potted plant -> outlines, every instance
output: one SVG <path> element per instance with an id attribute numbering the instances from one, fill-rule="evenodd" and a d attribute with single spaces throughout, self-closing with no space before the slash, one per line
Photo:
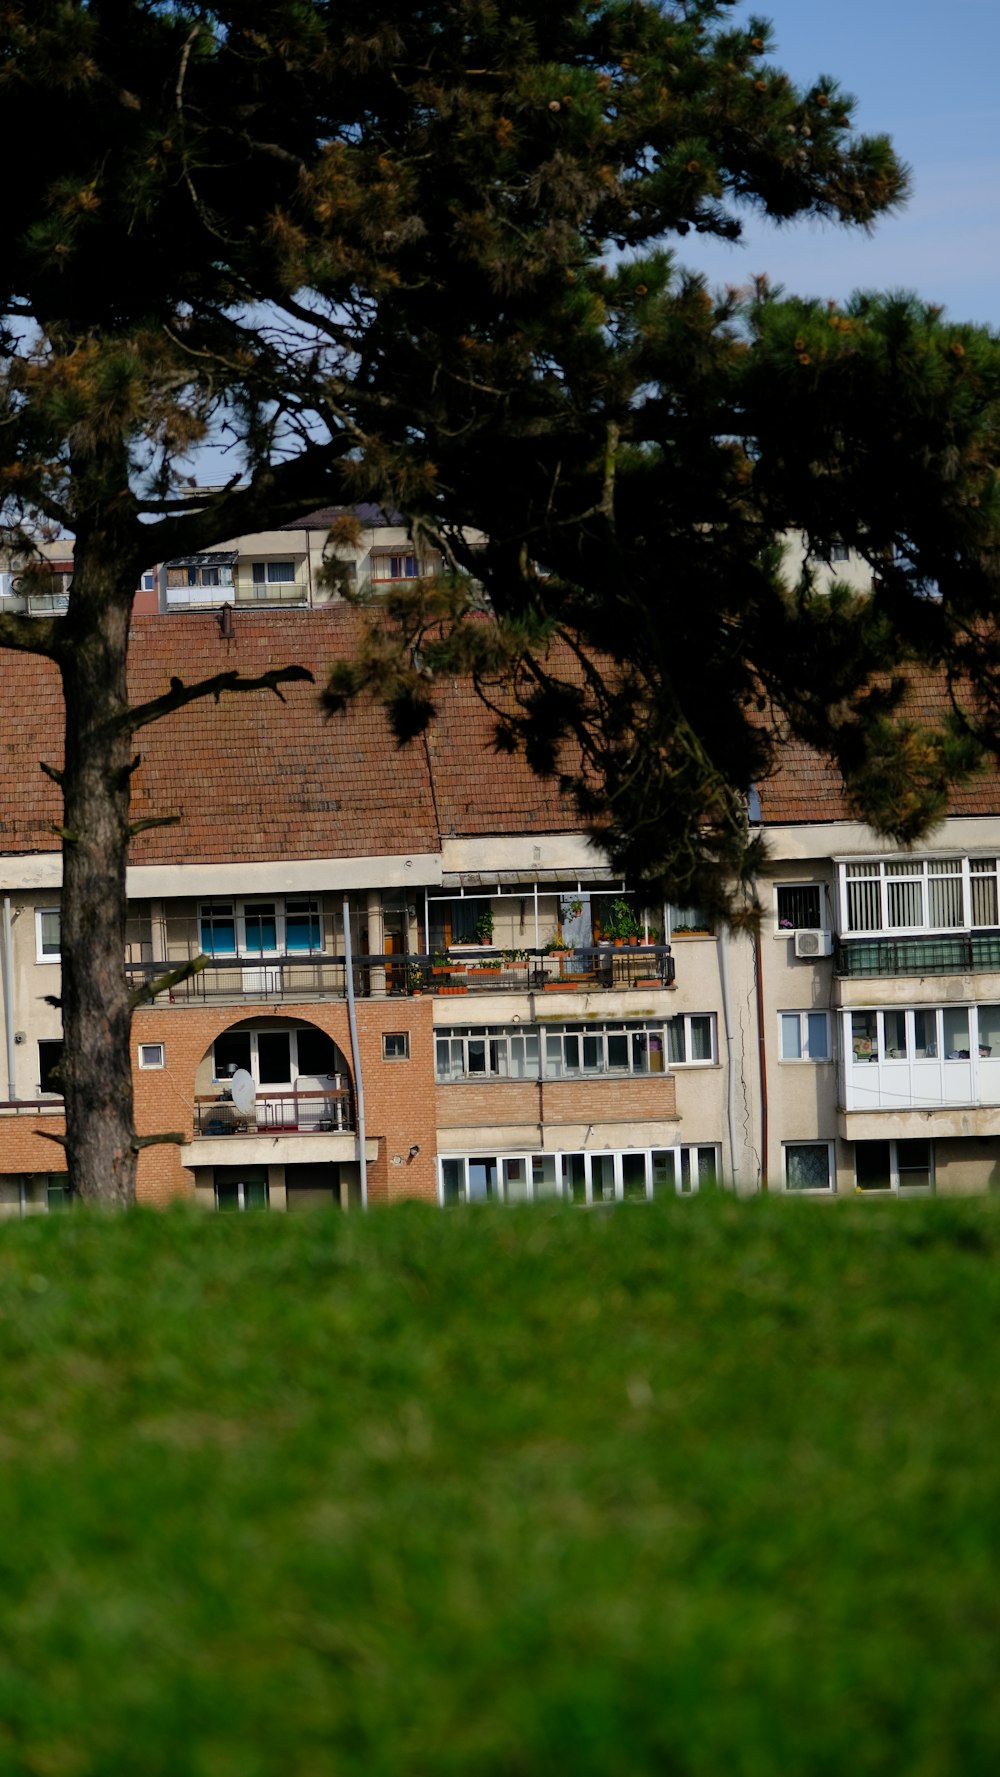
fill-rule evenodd
<path id="1" fill-rule="evenodd" d="M 631 904 L 623 898 L 617 898 L 612 904 L 611 912 L 604 920 L 602 929 L 614 944 L 638 943 L 641 927 Z"/>
<path id="2" fill-rule="evenodd" d="M 475 924 L 476 940 L 483 945 L 492 944 L 494 925 L 493 915 L 491 909 L 488 905 L 478 914 Z"/>

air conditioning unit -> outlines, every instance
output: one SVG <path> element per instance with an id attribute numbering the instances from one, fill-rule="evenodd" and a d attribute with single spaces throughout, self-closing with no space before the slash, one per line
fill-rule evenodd
<path id="1" fill-rule="evenodd" d="M 799 958 L 829 957 L 832 953 L 833 941 L 832 933 L 824 930 L 802 929 L 794 933 L 794 955 Z"/>

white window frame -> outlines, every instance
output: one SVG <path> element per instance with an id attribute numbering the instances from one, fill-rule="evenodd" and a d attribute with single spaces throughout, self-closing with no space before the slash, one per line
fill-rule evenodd
<path id="1" fill-rule="evenodd" d="M 61 908 L 57 906 L 48 906 L 35 908 L 36 959 L 37 963 L 52 964 L 59 964 L 61 960 Z M 60 925 L 60 937 L 59 948 L 55 952 L 45 951 L 43 947 L 42 925 L 43 919 L 47 916 L 55 916 Z"/>
<path id="2" fill-rule="evenodd" d="M 298 584 L 296 559 L 287 557 L 275 558 L 256 558 L 250 562 L 250 584 L 256 597 L 266 596 L 265 591 L 257 591 L 274 586 L 294 586 Z M 291 576 L 279 576 L 273 569 L 291 567 Z"/>
<path id="3" fill-rule="evenodd" d="M 774 913 L 775 931 L 782 935 L 799 930 L 817 930 L 823 928 L 823 916 L 825 903 L 825 884 L 817 879 L 813 878 L 808 880 L 774 883 Z M 779 897 L 782 890 L 791 893 L 803 893 L 809 890 L 816 890 L 819 919 L 816 924 L 800 925 L 793 921 L 783 923 L 779 911 Z"/>
<path id="4" fill-rule="evenodd" d="M 490 1200 L 499 1203 L 541 1201 L 550 1198 L 574 1199 L 569 1162 L 582 1157 L 584 1164 L 584 1195 L 576 1201 L 589 1207 L 603 1202 L 647 1201 L 660 1194 L 696 1195 L 704 1177 L 721 1178 L 721 1146 L 710 1142 L 609 1150 L 575 1150 L 554 1153 L 502 1152 L 466 1154 L 439 1154 L 437 1165 L 438 1202 L 445 1207 L 445 1165 L 459 1167 L 459 1202 L 469 1203 L 469 1164 L 492 1164 L 495 1170 L 495 1192 Z M 625 1194 L 625 1161 L 638 1158 L 643 1161 L 643 1192 Z M 594 1196 L 596 1163 L 611 1161 L 610 1194 Z M 670 1186 L 656 1181 L 653 1156 L 669 1157 L 673 1176 Z"/>
<path id="5" fill-rule="evenodd" d="M 807 1064 L 816 1065 L 833 1060 L 831 1041 L 831 1024 L 829 1011 L 814 1008 L 806 1010 L 783 1010 L 778 1013 L 779 1031 L 778 1054 L 780 1063 L 796 1066 Z M 813 1056 L 809 1042 L 809 1020 L 818 1018 L 823 1020 L 825 1039 L 825 1052 Z M 785 1054 L 785 1020 L 797 1020 L 799 1032 L 799 1054 L 794 1056 Z"/>
<path id="6" fill-rule="evenodd" d="M 836 1194 L 837 1185 L 835 1151 L 835 1143 L 831 1140 L 819 1140 L 811 1138 L 782 1142 L 782 1179 L 783 1189 L 787 1194 L 797 1196 L 819 1196 Z M 788 1163 L 791 1150 L 803 1148 L 825 1149 L 827 1154 L 827 1182 L 826 1186 L 808 1187 L 799 1187 L 788 1184 Z"/>
<path id="7" fill-rule="evenodd" d="M 481 1082 L 485 1080 L 538 1080 L 542 1053 L 541 1034 L 538 1027 L 528 1025 L 484 1026 L 458 1026 L 440 1027 L 435 1030 L 435 1079 L 438 1084 Z M 510 1066 L 512 1047 L 515 1043 L 523 1045 L 525 1052 L 525 1072 L 513 1072 Z M 484 1062 L 483 1069 L 471 1069 L 469 1063 L 469 1044 L 482 1045 Z M 449 1064 L 447 1071 L 441 1068 L 439 1045 L 448 1044 Z M 507 1072 L 496 1065 L 502 1052 L 507 1058 Z M 530 1043 L 535 1045 L 535 1058 L 533 1064 L 526 1053 Z"/>
<path id="8" fill-rule="evenodd" d="M 664 1077 L 669 1070 L 667 1027 L 663 1022 L 609 1021 L 590 1025 L 569 1021 L 543 1026 L 540 1031 L 545 1040 L 540 1046 L 543 1079 L 550 1080 L 649 1078 Z M 567 1037 L 579 1046 L 587 1039 L 599 1041 L 602 1058 L 597 1066 L 587 1066 L 581 1059 L 575 1067 L 565 1061 Z M 622 1066 L 611 1064 L 609 1040 L 625 1040 L 627 1048 L 627 1064 Z M 563 1060 L 554 1069 L 549 1056 L 549 1043 L 559 1040 Z M 653 1042 L 658 1044 L 661 1066 L 654 1070 L 649 1065 Z M 710 1030 L 710 1039 L 714 1051 L 714 1030 Z M 646 1065 L 636 1065 L 643 1057 Z"/>
<path id="9" fill-rule="evenodd" d="M 137 1047 L 138 1065 L 140 1071 L 147 1071 L 162 1070 L 165 1066 L 165 1045 L 161 1042 L 144 1043 L 140 1042 Z M 157 1052 L 158 1058 L 149 1059 L 153 1051 Z"/>
<path id="10" fill-rule="evenodd" d="M 843 860 L 838 865 L 838 879 L 841 933 L 846 937 L 874 936 L 895 937 L 937 935 L 946 936 L 972 932 L 997 930 L 1000 925 L 1000 853 L 974 857 L 948 852 L 938 856 L 861 858 Z M 929 921 L 931 881 L 960 881 L 961 918 L 958 923 L 942 924 Z M 889 924 L 889 893 L 892 882 L 908 882 L 919 886 L 922 918 L 918 923 Z M 872 926 L 850 924 L 850 886 L 852 881 L 869 883 L 878 892 L 879 924 Z M 996 922 L 978 922 L 973 919 L 973 880 L 993 880 L 996 893 L 998 917 Z"/>
<path id="11" fill-rule="evenodd" d="M 667 1071 L 672 1072 L 680 1068 L 712 1067 L 718 1065 L 717 1021 L 715 1012 L 680 1013 L 667 1020 L 664 1026 L 665 1055 Z M 694 1019 L 708 1020 L 711 1053 L 708 1058 L 691 1056 L 692 1042 L 691 1024 Z M 671 1026 L 682 1028 L 683 1035 L 684 1059 L 675 1059 L 671 1053 Z"/>
<path id="12" fill-rule="evenodd" d="M 207 896 L 198 902 L 198 943 L 202 943 L 202 932 L 207 910 L 214 908 L 232 908 L 235 950 L 231 951 L 206 951 L 211 960 L 223 963 L 246 959 L 279 958 L 295 961 L 324 955 L 324 915 L 321 897 L 317 895 L 260 895 L 239 896 Z M 288 951 L 286 908 L 288 903 L 310 903 L 315 910 L 319 936 L 319 948 Z M 247 912 L 260 906 L 274 907 L 275 945 L 265 949 L 250 946 L 247 939 Z"/>
<path id="13" fill-rule="evenodd" d="M 932 1138 L 888 1138 L 890 1166 L 890 1178 L 882 1189 L 872 1188 L 862 1189 L 857 1182 L 857 1148 L 868 1144 L 864 1142 L 854 1142 L 854 1165 L 855 1191 L 857 1195 L 876 1198 L 891 1195 L 903 1197 L 925 1197 L 934 1193 L 936 1185 L 936 1143 Z M 899 1164 L 899 1148 L 914 1139 L 926 1143 L 929 1152 L 928 1183 L 919 1185 L 908 1185 L 902 1182 Z"/>

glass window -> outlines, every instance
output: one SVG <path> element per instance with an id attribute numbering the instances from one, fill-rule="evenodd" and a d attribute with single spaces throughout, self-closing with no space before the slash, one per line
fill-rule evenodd
<path id="1" fill-rule="evenodd" d="M 818 884 L 779 885 L 776 892 L 777 916 L 779 929 L 818 929 L 822 926 L 821 911 L 821 890 Z"/>
<path id="2" fill-rule="evenodd" d="M 495 1158 L 470 1158 L 467 1163 L 468 1171 L 467 1193 L 469 1202 L 481 1202 L 495 1199 L 497 1195 L 497 1163 Z"/>
<path id="3" fill-rule="evenodd" d="M 561 1192 L 557 1155 L 535 1155 L 531 1161 L 533 1197 L 537 1200 L 560 1196 Z"/>
<path id="4" fill-rule="evenodd" d="M 645 1200 L 647 1196 L 646 1169 L 646 1158 L 644 1153 L 624 1153 L 622 1157 L 622 1194 L 625 1201 Z"/>
<path id="5" fill-rule="evenodd" d="M 961 859 L 932 859 L 928 861 L 928 922 L 930 926 L 943 929 L 961 927 L 963 923 L 963 892 Z"/>
<path id="6" fill-rule="evenodd" d="M 1000 1057 L 1000 1005 L 983 1005 L 978 1008 L 978 1038 L 979 1056 L 984 1057 Z"/>
<path id="7" fill-rule="evenodd" d="M 614 1156 L 609 1153 L 591 1155 L 591 1196 L 593 1202 L 612 1201 L 615 1197 Z"/>
<path id="8" fill-rule="evenodd" d="M 883 925 L 881 907 L 881 870 L 878 864 L 861 863 L 846 865 L 847 909 L 848 929 L 852 931 L 878 931 Z"/>
<path id="9" fill-rule="evenodd" d="M 917 1009 L 913 1013 L 913 1051 L 915 1059 L 936 1058 L 938 1054 L 937 1011 Z"/>
<path id="10" fill-rule="evenodd" d="M 856 1186 L 859 1191 L 870 1191 L 887 1190 L 891 1188 L 891 1172 L 890 1141 L 878 1141 L 860 1142 L 855 1144 L 855 1168 Z"/>
<path id="11" fill-rule="evenodd" d="M 400 1060 L 409 1058 L 409 1032 L 384 1032 L 383 1037 L 383 1057 L 388 1060 Z"/>
<path id="12" fill-rule="evenodd" d="M 445 1205 L 456 1204 L 462 1200 L 464 1193 L 464 1162 L 457 1158 L 445 1158 L 441 1162 L 442 1200 Z"/>
<path id="13" fill-rule="evenodd" d="M 780 1019 L 780 1054 L 782 1060 L 796 1060 L 802 1058 L 802 1046 L 801 1015 L 797 1013 L 782 1013 Z"/>
<path id="14" fill-rule="evenodd" d="M 273 953 L 277 951 L 277 924 L 275 903 L 261 901 L 244 903 L 245 945 L 247 954 Z"/>
<path id="15" fill-rule="evenodd" d="M 829 1142 L 786 1144 L 784 1151 L 785 1157 L 785 1181 L 787 1191 L 808 1191 L 829 1190 L 832 1186 L 831 1152 Z"/>
<path id="16" fill-rule="evenodd" d="M 141 1070 L 149 1070 L 162 1069 L 165 1064 L 165 1051 L 163 1043 L 140 1043 L 138 1047 L 138 1062 Z"/>
<path id="17" fill-rule="evenodd" d="M 926 1140 L 900 1140 L 895 1143 L 895 1149 L 897 1185 L 899 1189 L 929 1189 L 932 1183 L 932 1144 Z"/>
<path id="18" fill-rule="evenodd" d="M 830 1052 L 828 1015 L 824 1012 L 816 1013 L 810 1012 L 806 1016 L 808 1055 L 811 1060 L 829 1059 Z"/>
<path id="19" fill-rule="evenodd" d="M 318 905 L 315 899 L 288 899 L 285 905 L 285 949 L 290 953 L 321 951 L 322 937 Z"/>
<path id="20" fill-rule="evenodd" d="M 886 1058 L 893 1060 L 907 1059 L 906 1011 L 901 1010 L 888 1010 L 883 1013 L 884 1023 L 884 1041 Z"/>
<path id="21" fill-rule="evenodd" d="M 251 1036 L 249 1031 L 232 1031 L 221 1034 L 215 1041 L 213 1047 L 213 1079 L 218 1080 L 226 1080 L 239 1068 L 251 1072 Z"/>
<path id="22" fill-rule="evenodd" d="M 236 926 L 233 903 L 220 903 L 205 904 L 201 911 L 201 947 L 204 954 L 211 957 L 236 955 Z"/>
<path id="23" fill-rule="evenodd" d="M 874 1011 L 863 1011 L 851 1013 L 851 1045 L 854 1064 L 863 1064 L 878 1060 L 877 1015 Z"/>
<path id="24" fill-rule="evenodd" d="M 947 1007 L 942 1009 L 942 1036 L 944 1057 L 949 1060 L 962 1059 L 969 1059 L 970 1053 L 969 1018 L 968 1008 L 963 1007 Z"/>
<path id="25" fill-rule="evenodd" d="M 571 1153 L 562 1155 L 562 1173 L 564 1189 L 574 1203 L 581 1204 L 586 1202 L 586 1156 L 582 1153 Z"/>
<path id="26" fill-rule="evenodd" d="M 63 1040 L 41 1040 L 38 1044 L 40 1090 L 44 1094 L 54 1094 L 62 1096 L 63 1090 L 61 1067 L 63 1052 Z"/>
<path id="27" fill-rule="evenodd" d="M 261 1085 L 276 1084 L 289 1084 L 292 1078 L 290 1032 L 281 1029 L 272 1031 L 261 1031 L 257 1033 L 258 1077 Z"/>
<path id="28" fill-rule="evenodd" d="M 59 908 L 36 909 L 36 953 L 38 961 L 59 961 L 61 948 L 61 916 Z"/>
<path id="29" fill-rule="evenodd" d="M 1000 922 L 1000 906 L 998 908 L 997 859 L 970 859 L 971 923 L 973 927 L 996 927 Z"/>
<path id="30" fill-rule="evenodd" d="M 809 1060 L 813 1061 L 829 1059 L 829 1021 L 826 1012 L 788 1012 L 780 1014 L 780 1055 L 782 1060 Z"/>
<path id="31" fill-rule="evenodd" d="M 528 1178 L 527 1161 L 521 1157 L 503 1159 L 503 1173 L 504 1195 L 507 1202 L 514 1203 L 528 1201 Z"/>
<path id="32" fill-rule="evenodd" d="M 268 1208 L 269 1198 L 267 1167 L 219 1167 L 214 1169 L 214 1186 L 217 1207 L 221 1210 L 237 1212 Z"/>
<path id="33" fill-rule="evenodd" d="M 715 1055 L 714 1038 L 714 1014 L 687 1014 L 668 1020 L 668 1050 L 670 1062 L 675 1065 L 712 1063 Z"/>

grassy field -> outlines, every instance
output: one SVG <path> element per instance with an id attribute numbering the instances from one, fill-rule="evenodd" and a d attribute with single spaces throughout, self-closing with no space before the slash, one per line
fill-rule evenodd
<path id="1" fill-rule="evenodd" d="M 566 1209 L 440 1213 L 407 1209 L 360 1218 L 138 1216 L 111 1222 L 73 1215 L 0 1227 L 0 1772 L 54 1777 L 551 1777 L 732 1777 L 886 1773 L 920 1776 L 1000 1772 L 1000 1202 L 817 1205 L 714 1199 L 587 1214 Z"/>

